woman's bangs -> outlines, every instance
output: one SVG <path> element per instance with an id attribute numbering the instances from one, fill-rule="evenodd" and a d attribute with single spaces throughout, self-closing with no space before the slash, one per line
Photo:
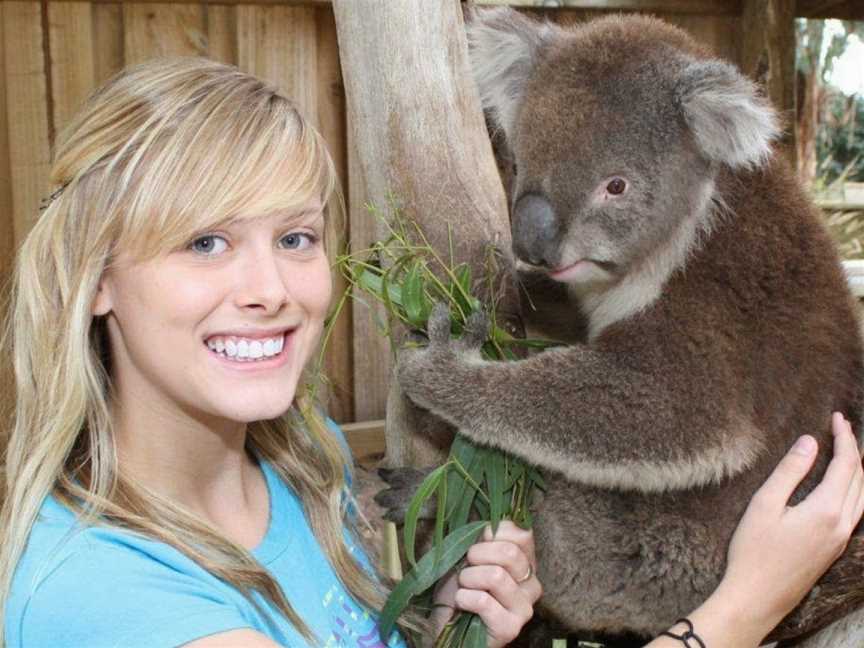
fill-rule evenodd
<path id="1" fill-rule="evenodd" d="M 175 133 L 145 165 L 147 170 L 135 192 L 127 222 L 128 228 L 118 245 L 131 250 L 139 257 L 148 258 L 184 247 L 196 236 L 237 221 L 264 216 L 277 211 L 292 212 L 313 203 L 327 204 L 336 183 L 334 166 L 320 135 L 305 124 L 290 104 L 281 97 L 275 102 L 271 101 L 267 111 L 260 110 L 240 121 L 236 111 L 216 125 L 212 114 L 206 123 L 194 133 Z"/>

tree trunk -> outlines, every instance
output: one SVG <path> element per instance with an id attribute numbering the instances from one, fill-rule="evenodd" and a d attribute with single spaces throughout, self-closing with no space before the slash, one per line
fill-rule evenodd
<path id="1" fill-rule="evenodd" d="M 346 93 L 349 124 L 368 202 L 385 212 L 393 202 L 404 216 L 419 223 L 437 251 L 447 254 L 449 246 L 448 230 L 450 226 L 456 260 L 472 263 L 473 277 L 482 277 L 488 244 L 493 241 L 503 252 L 509 253 L 509 224 L 506 202 L 468 63 L 468 52 L 459 2 L 430 2 L 426 0 L 333 0 Z M 392 389 L 388 398 L 387 459 L 390 465 L 428 465 L 435 462 L 449 445 L 445 431 L 430 443 L 428 434 L 411 433 L 429 422 Z M 514 317 L 518 311 L 512 286 L 501 308 L 501 315 Z"/>
<path id="2" fill-rule="evenodd" d="M 796 648 L 859 648 L 864 645 L 864 608 L 852 612 L 843 618 L 835 622 L 813 636 L 796 646 Z"/>

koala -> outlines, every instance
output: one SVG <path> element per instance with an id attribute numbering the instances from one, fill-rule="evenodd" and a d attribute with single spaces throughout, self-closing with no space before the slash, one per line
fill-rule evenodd
<path id="1" fill-rule="evenodd" d="M 508 363 L 481 360 L 478 335 L 452 342 L 440 311 L 432 323 L 430 345 L 401 353 L 397 377 L 407 397 L 477 442 L 502 449 L 544 468 L 549 490 L 534 512 L 542 613 L 572 631 L 653 636 L 699 605 L 720 583 L 730 537 L 753 494 L 801 433 L 815 435 L 821 447 L 817 465 L 792 499 L 799 502 L 820 480 L 831 454 L 830 412 L 841 411 L 860 431 L 862 402 L 862 344 L 856 310 L 832 242 L 775 143 L 781 132 L 777 116 L 755 86 L 730 64 L 713 58 L 682 31 L 649 16 L 612 16 L 568 28 L 537 22 L 509 9 L 477 11 L 468 28 L 471 59 L 484 109 L 503 137 L 514 163 L 511 194 L 512 245 L 525 295 L 525 316 L 532 330 L 571 344 Z M 801 605 L 776 628 L 770 639 L 792 642 L 864 603 L 864 540 L 856 531 L 846 551 Z"/>

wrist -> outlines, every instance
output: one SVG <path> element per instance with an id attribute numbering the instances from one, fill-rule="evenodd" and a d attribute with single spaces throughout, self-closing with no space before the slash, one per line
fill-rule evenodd
<path id="1" fill-rule="evenodd" d="M 764 638 L 782 618 L 782 614 L 755 607 L 749 597 L 741 596 L 740 590 L 723 581 L 706 601 L 689 616 L 697 633 L 707 645 L 718 648 L 738 648 L 759 646 Z"/>

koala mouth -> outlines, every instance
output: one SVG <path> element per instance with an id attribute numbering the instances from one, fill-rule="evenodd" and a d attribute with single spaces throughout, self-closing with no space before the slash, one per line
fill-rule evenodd
<path id="1" fill-rule="evenodd" d="M 585 258 L 577 260 L 571 264 L 552 269 L 548 271 L 549 277 L 556 281 L 566 282 L 607 279 L 613 275 L 616 265 L 611 262 Z"/>

